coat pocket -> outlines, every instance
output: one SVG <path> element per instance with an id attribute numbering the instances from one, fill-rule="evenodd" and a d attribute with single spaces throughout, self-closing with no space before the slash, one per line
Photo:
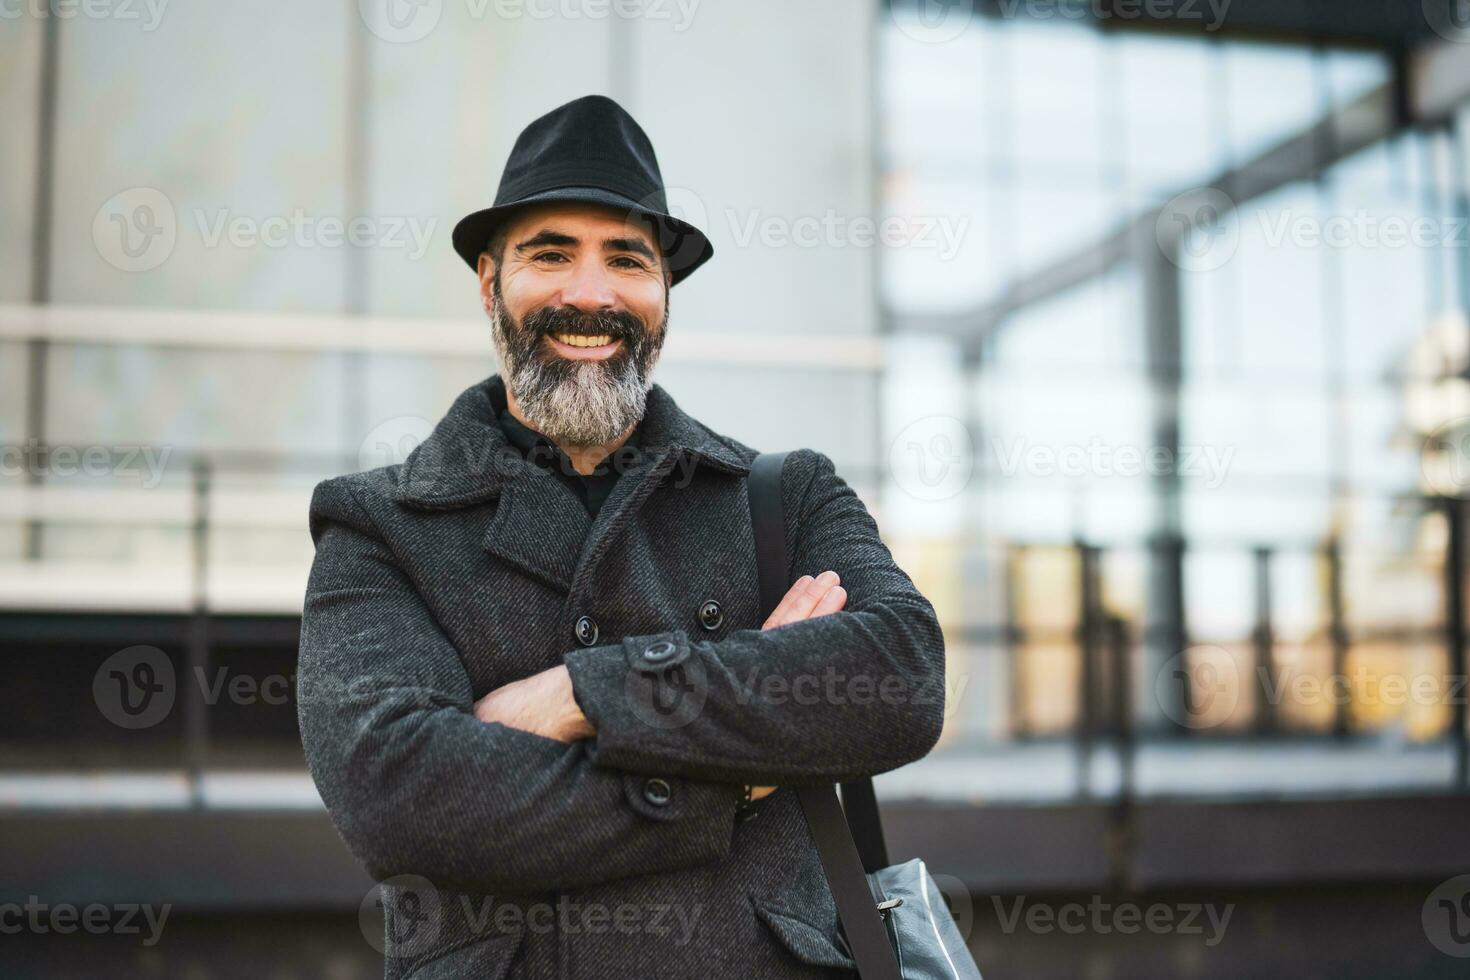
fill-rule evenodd
<path id="1" fill-rule="evenodd" d="M 406 976 L 404 980 L 456 980 L 472 977 L 478 980 L 504 980 L 521 943 L 524 934 L 516 932 L 479 939 L 441 954 L 417 966 Z"/>
<path id="2" fill-rule="evenodd" d="M 784 947 L 801 961 L 812 965 L 852 969 L 857 968 L 853 957 L 838 945 L 838 936 L 815 924 L 790 907 L 772 899 L 750 896 L 758 917 Z"/>

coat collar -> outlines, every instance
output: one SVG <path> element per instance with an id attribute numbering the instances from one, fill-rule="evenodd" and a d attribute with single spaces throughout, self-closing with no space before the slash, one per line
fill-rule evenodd
<path id="1" fill-rule="evenodd" d="M 461 393 L 427 438 L 411 452 L 397 473 L 394 497 L 400 503 L 423 510 L 447 510 L 481 503 L 499 495 L 510 481 L 543 473 L 535 464 L 526 460 L 504 435 L 493 406 L 504 403 L 505 381 L 497 372 Z M 727 473 L 744 476 L 749 473 L 749 463 L 712 431 L 682 411 L 665 388 L 654 382 L 648 393 L 638 446 L 641 456 L 633 470 L 653 466 L 663 468 L 665 455 L 689 454 L 699 463 Z"/>

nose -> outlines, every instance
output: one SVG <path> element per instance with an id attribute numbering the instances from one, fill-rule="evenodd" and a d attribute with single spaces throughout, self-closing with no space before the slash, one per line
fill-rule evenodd
<path id="1" fill-rule="evenodd" d="M 614 308 L 617 302 L 617 297 L 606 269 L 600 260 L 578 262 L 569 281 L 563 284 L 561 300 L 563 304 L 587 312 L 597 312 Z"/>

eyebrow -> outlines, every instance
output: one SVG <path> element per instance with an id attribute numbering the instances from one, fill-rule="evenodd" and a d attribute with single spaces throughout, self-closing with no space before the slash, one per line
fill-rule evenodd
<path id="1" fill-rule="evenodd" d="M 515 245 L 515 251 L 519 253 L 539 247 L 548 246 L 572 247 L 580 244 L 580 240 L 573 236 L 543 228 L 531 237 Z M 657 257 L 649 246 L 641 239 L 629 237 L 605 238 L 602 243 L 604 251 L 629 252 L 640 255 L 651 261 L 657 261 Z"/>

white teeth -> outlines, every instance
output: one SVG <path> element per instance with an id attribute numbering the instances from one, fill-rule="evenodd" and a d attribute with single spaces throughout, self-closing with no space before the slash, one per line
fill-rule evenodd
<path id="1" fill-rule="evenodd" d="M 598 347 L 611 343 L 612 339 L 610 335 L 587 336 L 581 335 L 568 335 L 554 334 L 553 337 L 560 342 L 575 347 Z"/>

